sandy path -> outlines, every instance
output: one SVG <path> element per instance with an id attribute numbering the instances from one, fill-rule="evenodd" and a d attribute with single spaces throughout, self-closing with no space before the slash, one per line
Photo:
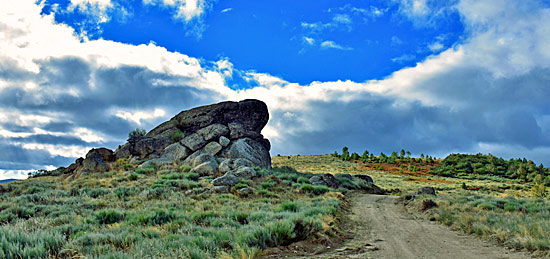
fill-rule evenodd
<path id="1" fill-rule="evenodd" d="M 303 258 L 443 258 L 447 259 L 464 258 L 531 258 L 528 254 L 512 251 L 486 243 L 468 235 L 462 235 L 436 223 L 420 219 L 416 219 L 404 211 L 402 205 L 396 203 L 397 198 L 392 196 L 361 194 L 352 198 L 352 214 L 350 218 L 352 221 L 354 237 L 338 249 L 330 250 L 320 255 L 308 256 Z"/>

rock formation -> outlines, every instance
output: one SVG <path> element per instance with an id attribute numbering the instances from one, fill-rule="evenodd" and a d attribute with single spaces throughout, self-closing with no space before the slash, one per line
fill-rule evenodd
<path id="1" fill-rule="evenodd" d="M 245 177 L 250 178 L 255 176 L 255 172 L 251 167 L 271 168 L 270 147 L 270 142 L 262 136 L 261 131 L 268 121 L 269 115 L 266 104 L 257 100 L 246 100 L 238 102 L 224 102 L 195 108 L 181 112 L 168 121 L 164 122 L 143 136 L 131 136 L 124 145 L 120 146 L 114 152 L 105 148 L 91 149 L 84 159 L 80 158 L 66 169 L 64 173 L 104 172 L 109 170 L 109 163 L 121 158 L 130 161 L 141 161 L 140 167 L 171 165 L 175 163 L 186 163 L 192 167 L 192 171 L 202 176 L 221 176 L 212 181 L 215 186 L 231 186 L 237 183 L 239 178 Z"/>

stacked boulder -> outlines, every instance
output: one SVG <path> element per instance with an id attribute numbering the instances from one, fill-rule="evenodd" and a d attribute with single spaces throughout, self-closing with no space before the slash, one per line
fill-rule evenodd
<path id="1" fill-rule="evenodd" d="M 160 167 L 174 164 L 174 162 L 187 164 L 192 167 L 192 171 L 202 176 L 218 177 L 213 181 L 213 185 L 226 186 L 231 186 L 237 183 L 239 178 L 250 178 L 255 176 L 255 172 L 252 167 L 271 168 L 270 147 L 270 142 L 262 136 L 261 131 L 268 121 L 269 115 L 266 104 L 258 100 L 245 100 L 238 102 L 223 102 L 216 104 L 204 106 L 181 112 L 168 121 L 161 124 L 143 136 L 131 136 L 124 145 L 118 147 L 114 152 L 104 148 L 91 150 L 84 159 L 80 158 L 66 169 L 65 173 L 96 171 L 104 172 L 109 169 L 108 163 L 121 159 L 127 159 L 134 162 L 141 161 L 140 167 L 155 166 Z"/>

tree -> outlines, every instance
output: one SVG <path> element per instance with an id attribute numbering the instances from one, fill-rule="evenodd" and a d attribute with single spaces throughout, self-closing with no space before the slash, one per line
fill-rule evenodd
<path id="1" fill-rule="evenodd" d="M 362 156 L 364 158 L 368 158 L 369 154 L 369 151 L 367 150 L 365 150 Z"/>
<path id="2" fill-rule="evenodd" d="M 342 150 L 342 160 L 346 161 L 350 160 L 349 148 L 345 146 L 344 146 Z"/>
<path id="3" fill-rule="evenodd" d="M 410 151 L 406 151 L 407 157 L 410 157 L 411 156 L 411 152 Z"/>
<path id="4" fill-rule="evenodd" d="M 400 158 L 403 159 L 405 155 L 405 151 L 403 148 L 400 152 Z"/>

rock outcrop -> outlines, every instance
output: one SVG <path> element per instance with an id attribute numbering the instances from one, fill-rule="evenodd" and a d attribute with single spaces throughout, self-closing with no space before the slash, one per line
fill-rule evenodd
<path id="1" fill-rule="evenodd" d="M 218 186 L 231 186 L 236 184 L 240 178 L 251 178 L 255 176 L 255 172 L 252 167 L 271 168 L 270 143 L 260 132 L 270 119 L 266 104 L 257 100 L 246 100 L 238 102 L 224 102 L 195 108 L 181 112 L 169 120 L 154 128 L 144 136 L 132 136 L 114 152 L 105 148 L 93 149 L 87 154 L 85 159 L 79 159 L 65 170 L 65 173 L 94 172 L 104 172 L 109 170 L 109 163 L 121 158 L 130 161 L 141 161 L 140 167 L 161 166 L 169 166 L 175 163 L 186 163 L 192 167 L 191 171 L 201 176 L 219 177 L 212 182 Z"/>

